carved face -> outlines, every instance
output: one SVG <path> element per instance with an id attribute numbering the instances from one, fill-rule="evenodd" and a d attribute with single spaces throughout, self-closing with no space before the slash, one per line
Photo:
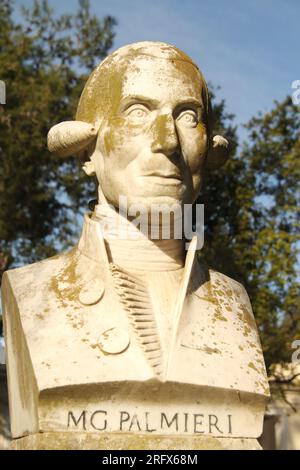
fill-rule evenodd
<path id="1" fill-rule="evenodd" d="M 127 196 L 129 204 L 142 203 L 148 207 L 152 204 L 192 203 L 198 195 L 202 182 L 202 168 L 208 148 L 207 128 L 204 122 L 205 113 L 204 104 L 201 97 L 203 84 L 197 69 L 190 63 L 178 60 L 170 60 L 148 57 L 139 57 L 130 61 L 120 81 L 120 85 L 116 85 L 108 114 L 101 125 L 95 151 L 91 158 L 102 190 L 109 203 L 118 206 L 119 196 Z"/>

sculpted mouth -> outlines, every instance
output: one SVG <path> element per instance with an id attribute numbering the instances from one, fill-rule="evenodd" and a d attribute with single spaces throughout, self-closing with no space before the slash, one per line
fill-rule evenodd
<path id="1" fill-rule="evenodd" d="M 157 171 L 153 172 L 150 172 L 143 175 L 144 176 L 151 177 L 155 177 L 169 179 L 173 179 L 177 180 L 182 181 L 182 176 L 179 174 L 175 172 L 164 172 Z"/>

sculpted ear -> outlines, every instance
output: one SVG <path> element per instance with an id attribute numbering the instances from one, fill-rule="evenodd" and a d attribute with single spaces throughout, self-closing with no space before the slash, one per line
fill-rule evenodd
<path id="1" fill-rule="evenodd" d="M 96 138 L 98 131 L 98 127 L 90 123 L 79 121 L 67 121 L 56 125 L 51 128 L 48 134 L 47 142 L 49 151 L 56 154 L 61 157 L 65 157 L 77 154 L 87 148 Z"/>
<path id="2" fill-rule="evenodd" d="M 219 168 L 228 160 L 229 156 L 229 143 L 226 139 L 219 135 L 214 136 L 210 145 L 206 159 L 205 165 L 208 170 L 214 170 Z"/>

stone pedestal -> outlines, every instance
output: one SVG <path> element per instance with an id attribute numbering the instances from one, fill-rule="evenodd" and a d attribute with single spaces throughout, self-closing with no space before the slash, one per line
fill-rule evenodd
<path id="1" fill-rule="evenodd" d="M 205 436 L 190 436 L 184 437 L 180 436 L 144 435 L 134 435 L 126 433 L 109 433 L 102 435 L 95 433 L 68 433 L 61 432 L 55 433 L 48 432 L 33 434 L 13 441 L 11 445 L 11 449 L 16 450 L 117 450 L 262 450 L 256 439 L 229 438 L 216 438 Z"/>

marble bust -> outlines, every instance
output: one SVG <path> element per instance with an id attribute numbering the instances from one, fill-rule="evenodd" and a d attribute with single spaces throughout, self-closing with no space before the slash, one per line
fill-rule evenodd
<path id="1" fill-rule="evenodd" d="M 207 168 L 219 168 L 228 158 L 228 142 L 221 136 L 212 136 L 210 101 L 204 77 L 189 57 L 175 47 L 160 42 L 142 42 L 123 47 L 106 58 L 92 73 L 81 95 L 75 120 L 56 124 L 48 134 L 48 149 L 61 156 L 78 155 L 85 173 L 96 176 L 99 183 L 98 200 L 93 212 L 86 214 L 82 234 L 78 243 L 71 251 L 34 264 L 6 272 L 3 277 L 2 292 L 6 343 L 11 425 L 13 438 L 50 433 L 111 436 L 121 435 L 129 440 L 143 437 L 147 439 L 170 437 L 196 439 L 192 446 L 201 447 L 200 438 L 228 440 L 243 447 L 241 440 L 254 442 L 261 433 L 265 406 L 269 392 L 261 346 L 249 299 L 243 286 L 223 274 L 206 269 L 197 259 L 197 235 L 186 245 L 182 239 L 173 236 L 152 238 L 150 232 L 143 232 L 130 216 L 119 213 L 121 197 L 132 208 L 144 208 L 150 228 L 152 207 L 192 204 L 197 199 Z M 117 236 L 119 222 L 126 231 L 127 237 Z M 170 448 L 180 446 L 174 441 Z"/>

